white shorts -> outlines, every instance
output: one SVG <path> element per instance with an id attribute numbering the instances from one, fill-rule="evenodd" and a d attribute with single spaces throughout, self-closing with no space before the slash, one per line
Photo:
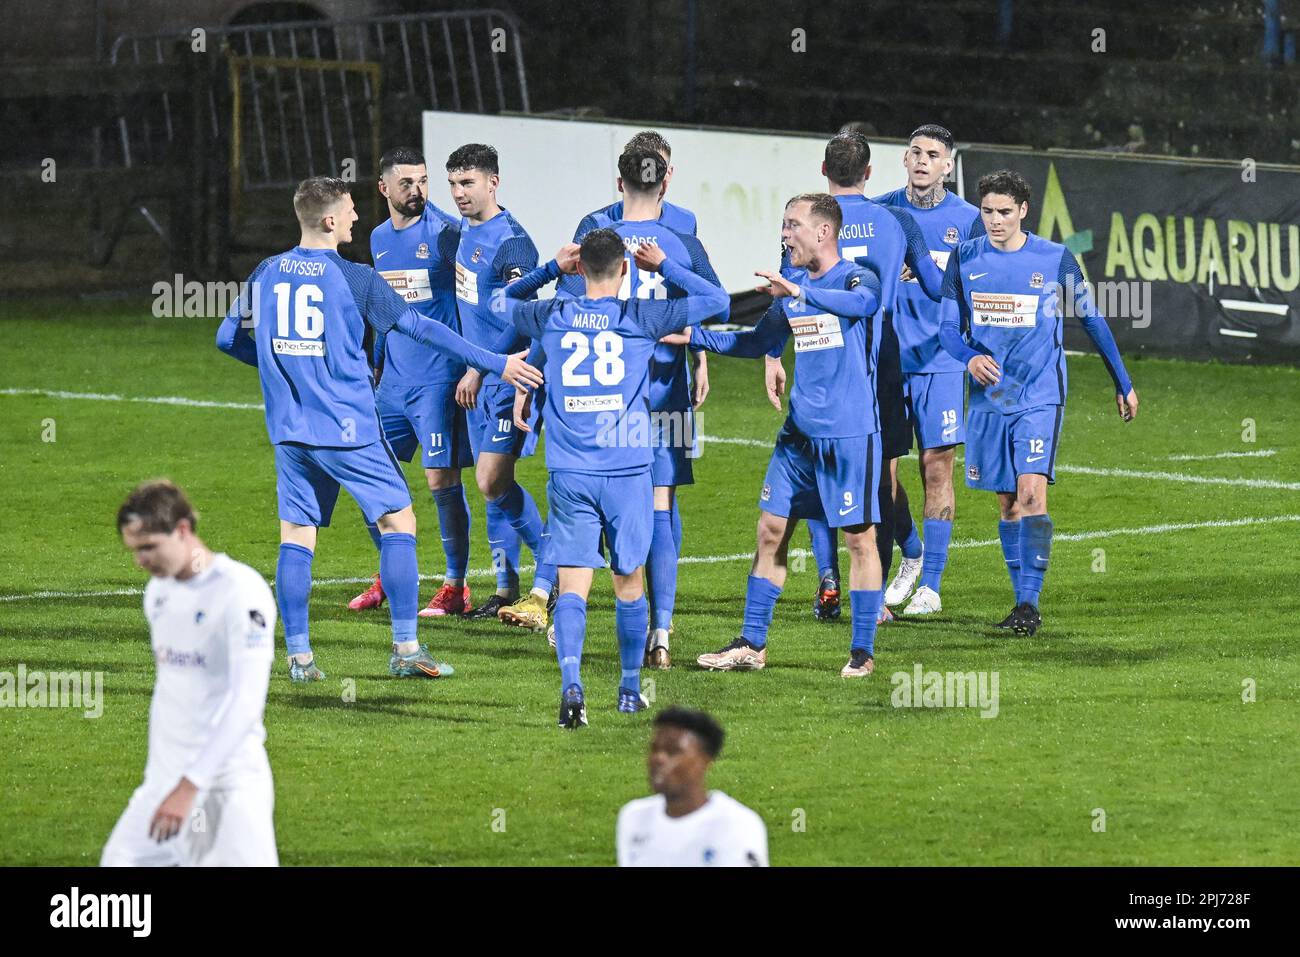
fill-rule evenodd
<path id="1" fill-rule="evenodd" d="M 273 782 L 268 769 L 266 773 L 241 779 L 236 783 L 198 792 L 189 822 L 170 840 L 158 844 L 149 834 L 150 824 L 157 809 L 179 779 L 160 784 L 146 780 L 134 793 L 105 845 L 100 862 L 101 867 L 196 866 L 278 866 L 273 820 L 274 793 Z"/>

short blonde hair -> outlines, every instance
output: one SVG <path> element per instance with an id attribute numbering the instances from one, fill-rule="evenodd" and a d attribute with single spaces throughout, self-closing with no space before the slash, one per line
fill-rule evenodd
<path id="1" fill-rule="evenodd" d="M 350 193 L 348 183 L 339 177 L 316 176 L 304 180 L 299 184 L 294 194 L 293 203 L 298 220 L 304 226 L 315 225 L 344 196 Z"/>

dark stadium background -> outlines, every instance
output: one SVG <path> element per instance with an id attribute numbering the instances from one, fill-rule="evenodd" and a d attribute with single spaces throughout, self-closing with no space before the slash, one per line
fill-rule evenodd
<path id="1" fill-rule="evenodd" d="M 0 118 L 7 140 L 1 154 L 0 295 L 138 293 L 170 269 L 203 279 L 235 279 L 262 255 L 284 245 L 284 208 L 251 194 L 241 200 L 227 195 L 228 129 L 205 141 L 190 138 L 185 106 L 209 83 L 215 111 L 226 113 L 230 85 L 217 43 L 205 61 L 179 55 L 183 42 L 167 41 L 165 66 L 133 65 L 125 52 L 109 65 L 115 37 L 228 25 L 497 9 L 517 22 L 532 114 L 827 133 L 853 121 L 875 138 L 903 138 L 922 121 L 946 124 L 961 142 L 1279 164 L 1300 164 L 1296 47 L 1300 0 L 1133 2 L 1129 0 L 931 0 L 814 3 L 687 0 L 619 4 L 588 0 L 480 4 L 413 0 L 178 0 L 9 0 L 0 45 Z M 379 106 L 383 143 L 421 142 L 421 112 L 432 104 L 386 78 Z M 125 169 L 117 139 L 118 116 L 139 127 L 152 117 L 153 152 L 133 141 L 133 164 Z M 1293 223 L 1294 195 L 1247 217 Z M 159 102 L 170 96 L 176 137 L 160 143 Z M 366 195 L 356 235 L 364 238 L 381 210 Z M 57 187 L 42 181 L 43 161 L 57 160 Z M 1287 329 L 1273 338 L 1290 350 L 1300 329 Z M 364 241 L 342 251 L 365 261 Z M 363 157 L 358 181 L 373 175 Z M 395 71 L 391 48 L 384 70 Z M 794 52 L 798 30 L 805 52 Z"/>

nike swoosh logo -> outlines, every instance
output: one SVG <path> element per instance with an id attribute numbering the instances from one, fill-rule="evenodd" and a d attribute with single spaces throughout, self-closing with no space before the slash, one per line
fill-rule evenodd
<path id="1" fill-rule="evenodd" d="M 987 272 L 977 273 L 979 274 L 973 273 L 969 274 L 969 280 L 974 281 L 979 279 L 989 274 Z"/>
<path id="2" fill-rule="evenodd" d="M 842 516 L 846 515 L 850 512 L 857 509 L 859 507 L 856 505 L 845 508 L 841 508 L 839 511 L 839 515 Z"/>
<path id="3" fill-rule="evenodd" d="M 494 443 L 507 440 L 511 437 L 505 434 L 504 436 L 494 436 L 491 441 Z"/>
<path id="4" fill-rule="evenodd" d="M 1048 561 L 1048 559 L 1040 555 L 1036 555 L 1035 560 L 1040 562 L 1044 562 Z"/>
<path id="5" fill-rule="evenodd" d="M 955 433 L 959 427 L 955 426 L 950 428 L 942 430 L 942 435 L 946 437 Z"/>
<path id="6" fill-rule="evenodd" d="M 388 251 L 386 250 L 377 254 L 375 257 L 376 262 L 384 255 L 386 255 Z"/>
<path id="7" fill-rule="evenodd" d="M 1026 462 L 1029 463 L 1035 462 L 1045 457 L 1045 455 L 1040 455 L 1034 456 L 1027 457 Z"/>

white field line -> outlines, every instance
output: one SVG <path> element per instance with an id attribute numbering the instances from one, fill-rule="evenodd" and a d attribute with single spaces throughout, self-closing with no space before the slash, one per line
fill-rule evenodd
<path id="1" fill-rule="evenodd" d="M 1210 477 L 1173 472 L 1057 465 L 1057 470 L 1067 474 L 1079 474 L 1106 477 L 1132 478 L 1197 484 L 1296 491 L 1300 489 L 1300 482 L 1285 482 L 1267 479 L 1252 479 L 1237 477 Z M 207 401 L 172 396 L 156 397 L 127 397 L 114 394 L 82 393 L 54 390 L 9 388 L 0 390 L 0 395 L 29 396 L 44 396 L 54 398 L 130 402 L 204 408 L 217 408 L 260 411 L 264 408 L 261 404 Z M 702 435 L 700 441 L 768 449 L 772 447 L 772 441 L 744 438 Z"/>
<path id="2" fill-rule="evenodd" d="M 1076 542 L 1124 536 L 1138 536 L 1159 535 L 1191 530 L 1300 522 L 1300 514 L 1182 523 L 1169 523 L 1147 526 L 1096 530 L 1074 533 L 1061 533 L 1053 536 L 1053 542 Z M 30 600 L 92 598 L 143 594 L 143 588 L 90 591 L 42 591 L 4 595 L 0 595 L 0 603 Z M 752 551 L 722 555 L 702 556 L 682 556 L 678 564 L 700 565 L 719 564 L 752 560 Z M 313 580 L 315 585 L 369 584 L 373 577 L 345 577 Z M 990 547 L 1000 545 L 999 539 L 953 541 L 949 547 L 958 549 Z M 470 569 L 468 578 L 481 578 L 493 575 L 494 569 Z M 432 575 L 420 575 L 421 581 L 439 581 L 444 576 Z M 520 573 L 532 571 L 533 565 L 519 566 Z M 797 549 L 794 554 L 807 554 L 807 550 Z"/>
<path id="3" fill-rule="evenodd" d="M 1278 453 L 1273 448 L 1253 451 L 1228 451 L 1211 454 L 1187 454 L 1173 455 L 1166 457 L 1171 461 L 1194 461 L 1239 458 L 1263 458 L 1272 457 Z"/>

